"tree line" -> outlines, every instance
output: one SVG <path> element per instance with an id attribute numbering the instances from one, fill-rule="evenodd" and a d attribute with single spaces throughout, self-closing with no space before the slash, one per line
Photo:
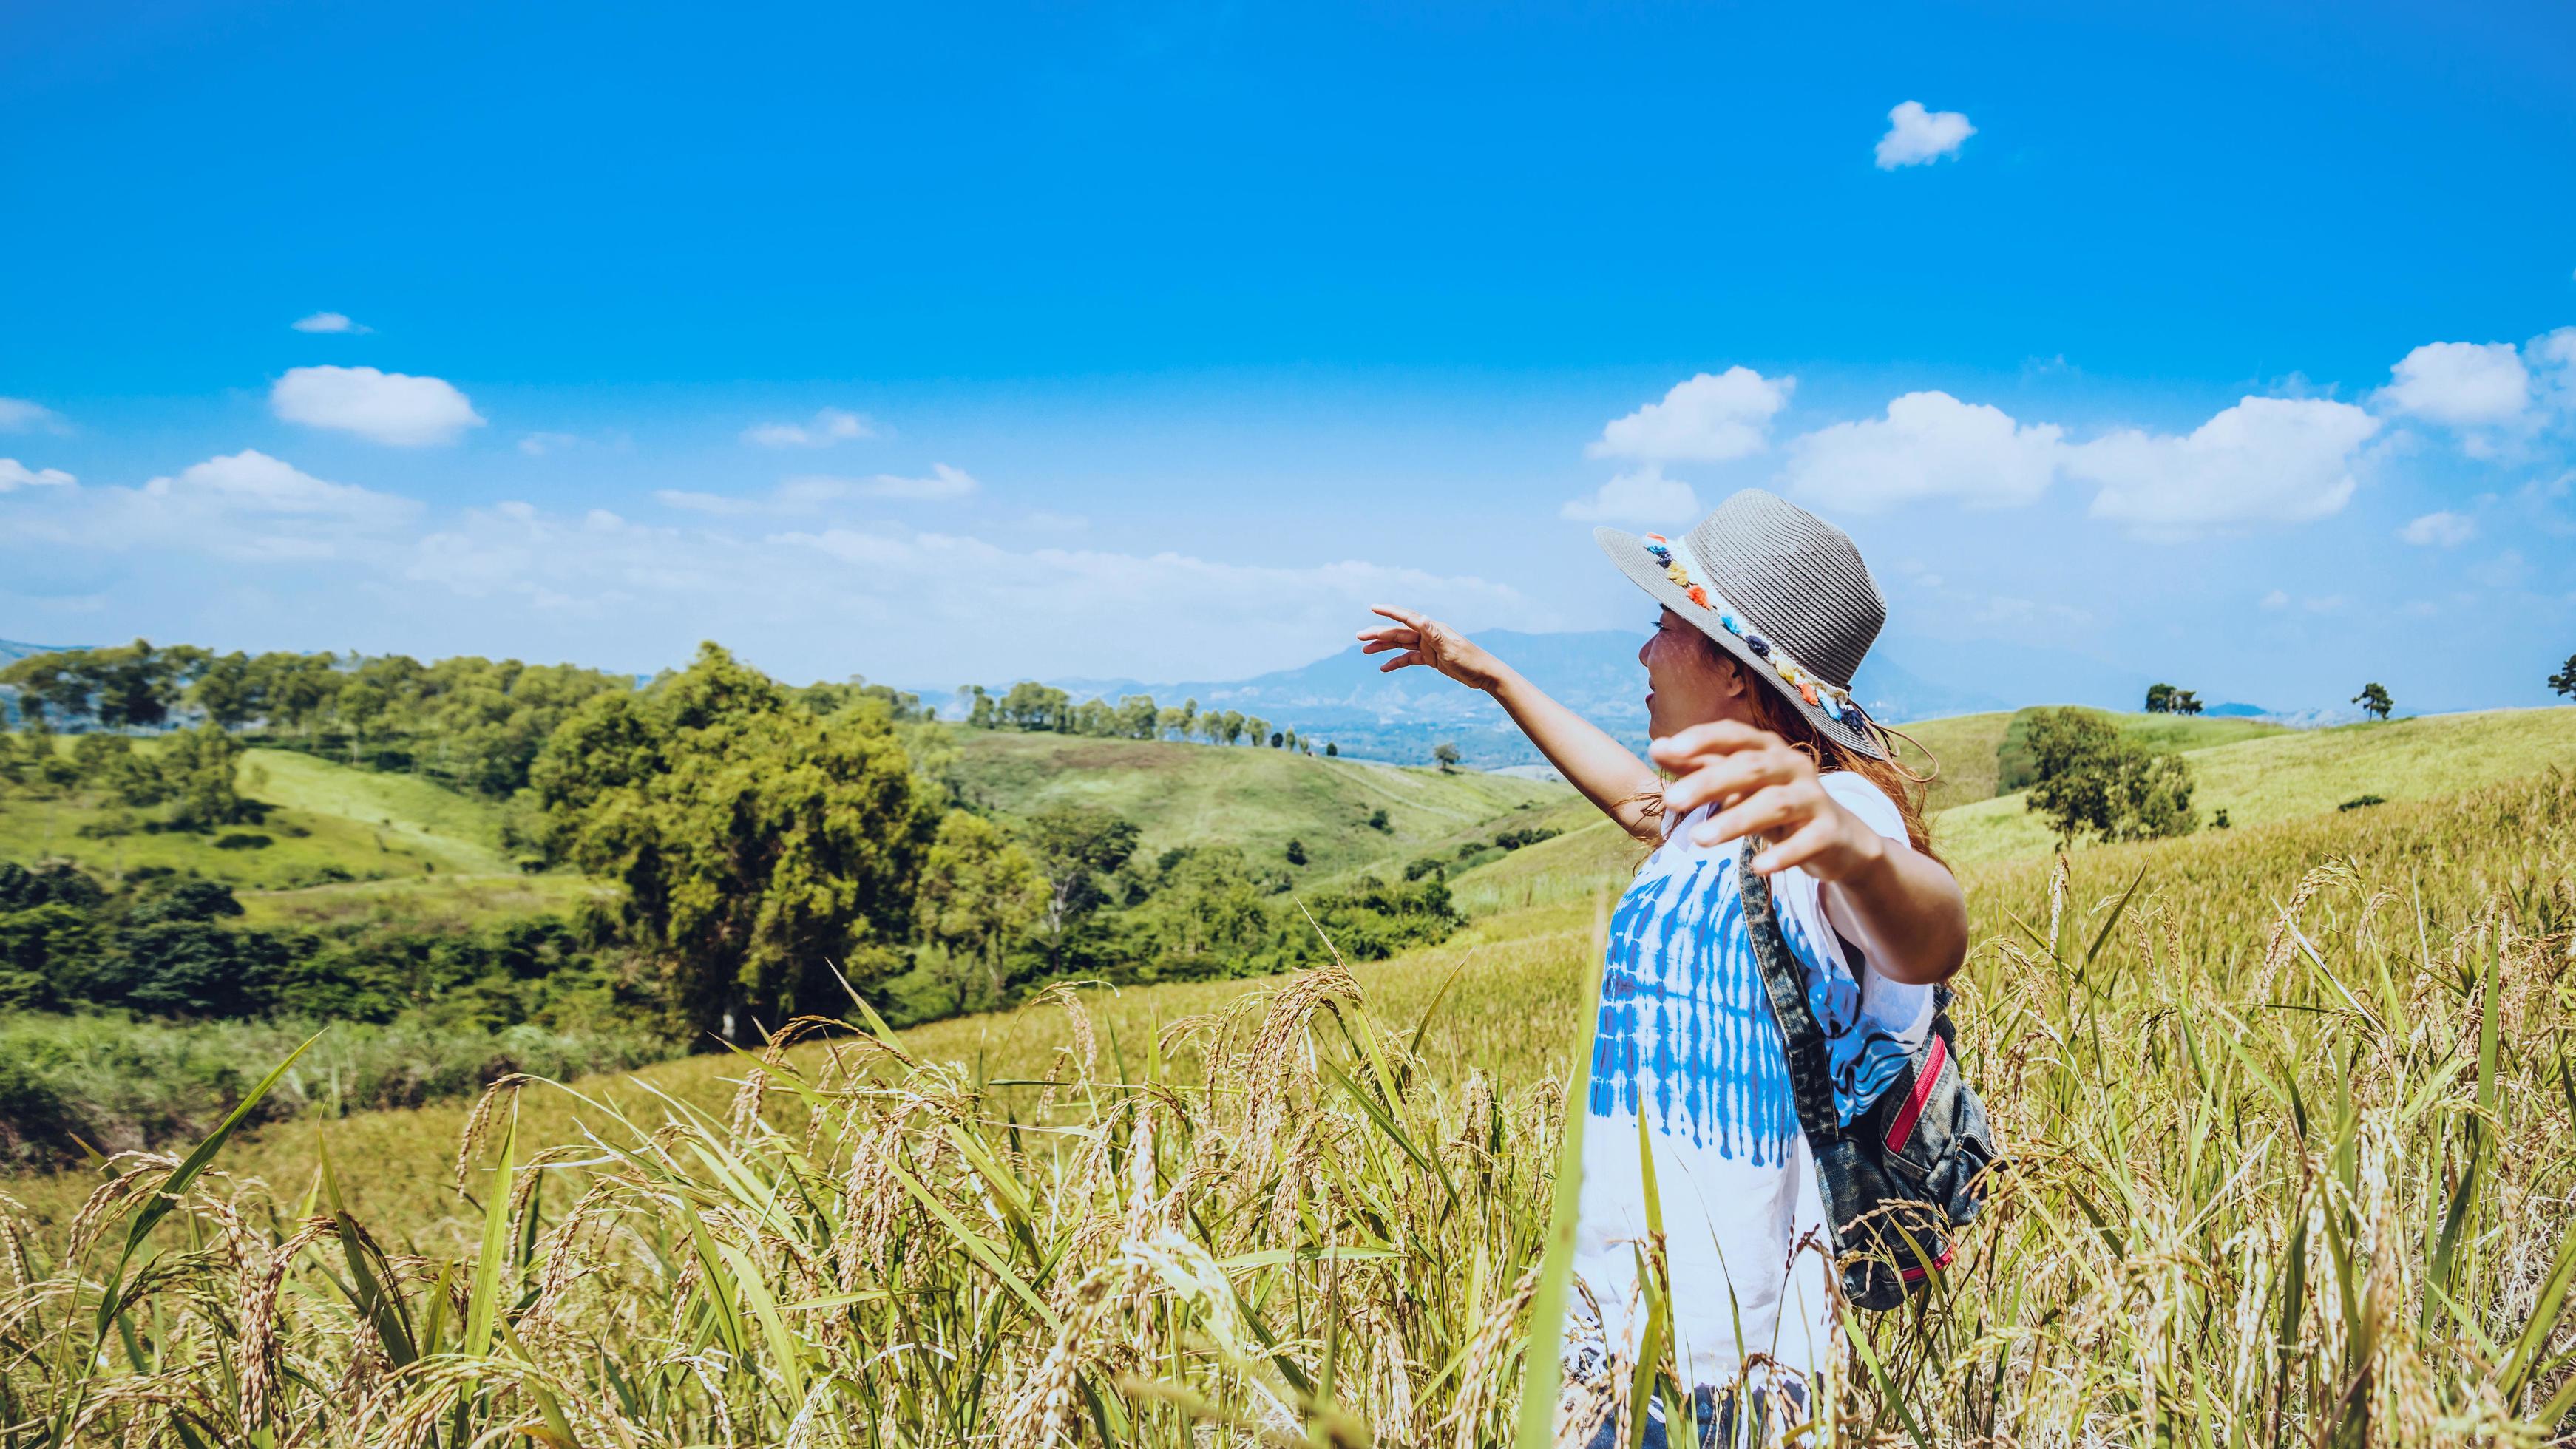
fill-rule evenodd
<path id="1" fill-rule="evenodd" d="M 426 663 L 402 654 L 217 653 L 194 645 L 156 646 L 138 639 L 129 645 L 30 656 L 0 670 L 0 686 L 13 686 L 19 715 L 40 728 L 141 732 L 193 722 L 261 736 L 264 743 L 315 750 L 373 768 L 419 773 L 486 798 L 506 798 L 526 785 L 535 756 L 555 728 L 589 698 L 639 687 L 635 676 L 581 667 L 459 656 Z M 795 694 L 825 714 L 856 699 L 876 700 L 897 720 L 924 720 L 935 715 L 915 694 L 856 679 L 812 684 Z"/>
<path id="2" fill-rule="evenodd" d="M 1175 707 L 1159 706 L 1151 695 L 1126 695 L 1114 702 L 1099 698 L 1075 701 L 1067 690 L 1024 680 L 998 695 L 981 685 L 962 686 L 959 691 L 969 727 L 1114 738 L 1184 742 L 1196 739 L 1223 746 L 1246 744 L 1315 754 L 1314 740 L 1301 738 L 1295 728 L 1274 728 L 1271 721 L 1232 710 L 1202 712 L 1194 697 Z M 1321 753 L 1337 757 L 1337 746 L 1328 740 Z"/>

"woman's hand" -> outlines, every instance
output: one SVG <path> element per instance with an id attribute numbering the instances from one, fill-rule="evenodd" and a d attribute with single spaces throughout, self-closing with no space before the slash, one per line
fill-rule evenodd
<path id="1" fill-rule="evenodd" d="M 1714 801 L 1719 812 L 1691 829 L 1691 842 L 1707 848 L 1759 833 L 1773 842 L 1753 859 L 1753 870 L 1766 876 L 1795 866 L 1824 882 L 1845 882 L 1884 863 L 1891 843 L 1824 790 L 1814 761 L 1775 734 L 1738 721 L 1724 720 L 1694 726 L 1652 743 L 1649 754 L 1655 763 L 1679 777 L 1663 791 L 1666 811 L 1677 818 Z"/>
<path id="2" fill-rule="evenodd" d="M 1493 655 L 1446 625 L 1415 612 L 1379 605 L 1371 612 L 1396 622 L 1360 630 L 1356 637 L 1363 642 L 1363 654 L 1404 651 L 1379 666 L 1383 673 L 1414 665 L 1425 665 L 1460 683 L 1488 693 L 1498 688 L 1505 668 Z"/>

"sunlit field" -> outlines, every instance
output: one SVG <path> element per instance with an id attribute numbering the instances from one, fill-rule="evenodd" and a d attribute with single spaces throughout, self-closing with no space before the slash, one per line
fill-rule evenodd
<path id="1" fill-rule="evenodd" d="M 11 1230 L 6 1385 L 16 1442 L 796 1444 L 1505 1443 L 1517 1433 L 1533 1299 L 1554 1298 L 1541 1258 L 1595 907 L 1571 902 L 1503 913 L 1441 948 L 1358 971 L 1052 998 L 1012 1014 L 885 1034 L 866 1024 L 761 1057 L 706 1058 L 571 1089 L 530 1081 L 459 1112 L 379 1113 L 221 1153 L 124 1159 L 84 1205 L 33 1202 Z M 1918 1307 L 1865 1322 L 1821 1430 L 1948 1443 L 2538 1443 L 2576 1402 L 2563 1326 L 2576 1180 L 2564 998 L 2576 935 L 2576 779 L 2555 772 L 2467 794 L 2161 842 L 1969 867 L 1980 945 L 1961 987 L 1960 1027 L 2012 1159 L 1939 1291 Z"/>

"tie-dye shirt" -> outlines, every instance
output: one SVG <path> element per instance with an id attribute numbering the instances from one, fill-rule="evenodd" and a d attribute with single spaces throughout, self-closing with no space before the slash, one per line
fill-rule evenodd
<path id="1" fill-rule="evenodd" d="M 1666 839 L 1631 881 L 1611 922 L 1594 1039 L 1576 1270 L 1592 1288 L 1613 1346 L 1624 1330 L 1636 1243 L 1645 1232 L 1638 1123 L 1646 1128 L 1661 1192 L 1677 1330 L 1700 1383 L 1726 1384 L 1745 1355 L 1760 1351 L 1799 1371 L 1824 1363 L 1831 1332 L 1819 1254 L 1791 1252 L 1822 1216 L 1791 1097 L 1780 1036 L 1752 954 L 1737 881 L 1740 843 L 1699 848 L 1685 834 L 1706 812 L 1666 823 Z M 1849 1122 L 1888 1087 L 1930 1027 L 1932 989 L 1889 981 L 1845 945 L 1824 917 L 1818 881 L 1794 868 L 1772 878 L 1783 934 L 1806 971 L 1808 1000 L 1827 1038 L 1838 1110 Z M 1859 775 L 1834 771 L 1822 783 L 1835 799 L 1883 836 L 1906 838 L 1894 803 Z"/>

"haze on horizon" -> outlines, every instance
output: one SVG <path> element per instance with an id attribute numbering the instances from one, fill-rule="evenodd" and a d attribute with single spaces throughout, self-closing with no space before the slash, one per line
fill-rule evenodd
<path id="1" fill-rule="evenodd" d="M 557 658 L 646 673 L 714 638 L 785 677 L 1238 679 L 1327 657 L 1381 598 L 1483 629 L 1636 629 L 1646 611 L 1590 544 L 1592 525 L 1680 528 L 1737 486 L 1776 488 L 1851 529 L 1889 596 L 1895 657 L 1941 660 L 1945 687 L 2018 696 L 2109 668 L 2285 710 L 2335 705 L 2374 678 L 2412 710 L 2536 703 L 2576 640 L 2576 67 L 2576 18 L 2544 5 L 2306 10 L 2185 5 L 2120 16 L 2026 10 L 1872 15 L 1864 48 L 1837 18 L 1697 9 L 985 8 L 928 14 L 117 3 L 11 17 L 0 80 L 16 101 L 9 169 L 31 213 L 0 242 L 0 637 Z"/>

